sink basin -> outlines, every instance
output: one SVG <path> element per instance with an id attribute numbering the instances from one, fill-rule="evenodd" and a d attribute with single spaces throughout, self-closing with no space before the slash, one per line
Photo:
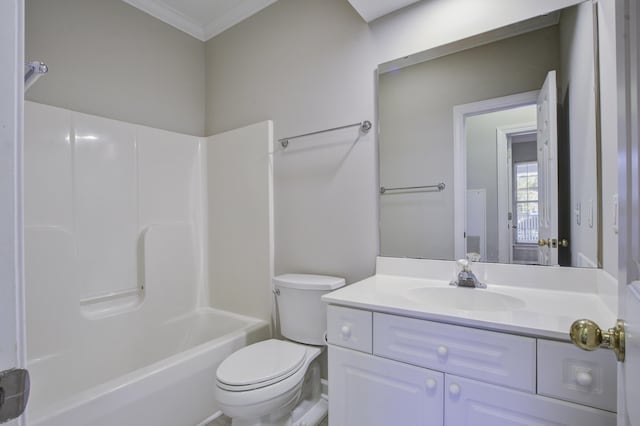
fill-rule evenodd
<path id="1" fill-rule="evenodd" d="M 490 291 L 485 289 L 481 289 L 450 287 L 421 287 L 407 290 L 404 295 L 408 299 L 424 305 L 442 309 L 451 309 L 471 311 L 502 311 L 523 308 L 526 302 L 518 298 Z"/>

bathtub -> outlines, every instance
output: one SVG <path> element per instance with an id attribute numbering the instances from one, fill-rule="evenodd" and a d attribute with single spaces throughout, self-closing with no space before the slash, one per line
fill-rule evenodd
<path id="1" fill-rule="evenodd" d="M 202 425 L 216 417 L 218 411 L 213 395 L 215 371 L 222 360 L 237 349 L 269 337 L 269 325 L 264 321 L 210 308 L 203 308 L 156 325 L 138 324 L 134 327 L 109 328 L 99 329 L 97 333 L 74 342 L 67 351 L 29 360 L 28 365 L 31 374 L 32 392 L 27 413 L 27 425 L 34 426 L 189 426 Z"/>

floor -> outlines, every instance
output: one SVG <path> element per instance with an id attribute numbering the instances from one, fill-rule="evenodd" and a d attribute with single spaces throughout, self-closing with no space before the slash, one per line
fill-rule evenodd
<path id="1" fill-rule="evenodd" d="M 230 418 L 225 416 L 221 416 L 205 426 L 231 426 L 231 420 Z M 324 419 L 318 426 L 328 426 L 328 419 Z"/>
<path id="2" fill-rule="evenodd" d="M 229 417 L 222 415 L 224 416 L 219 417 L 206 425 L 207 426 L 231 426 L 231 420 Z"/>

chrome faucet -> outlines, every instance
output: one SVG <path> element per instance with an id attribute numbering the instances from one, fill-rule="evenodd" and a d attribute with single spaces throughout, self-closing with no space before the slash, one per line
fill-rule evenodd
<path id="1" fill-rule="evenodd" d="M 461 268 L 457 275 L 457 279 L 450 282 L 450 285 L 459 287 L 474 288 L 487 288 L 486 284 L 480 282 L 475 275 L 471 270 L 471 266 L 473 262 L 473 258 L 477 258 L 480 256 L 473 256 L 467 255 L 467 259 L 461 259 L 456 262 Z"/>

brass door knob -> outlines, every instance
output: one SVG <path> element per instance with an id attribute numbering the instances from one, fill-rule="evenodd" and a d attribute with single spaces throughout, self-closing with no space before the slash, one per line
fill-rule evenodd
<path id="1" fill-rule="evenodd" d="M 599 348 L 604 348 L 613 350 L 616 354 L 618 361 L 624 361 L 625 355 L 625 336 L 624 323 L 622 320 L 618 320 L 615 327 L 610 329 L 604 333 L 599 326 L 593 321 L 586 319 L 581 319 L 576 321 L 571 325 L 570 332 L 570 336 L 573 343 L 584 350 L 592 351 Z"/>
<path id="2" fill-rule="evenodd" d="M 538 246 L 542 247 L 547 246 L 551 247 L 551 240 L 549 239 L 550 240 L 539 239 L 538 244 Z"/>
<path id="3" fill-rule="evenodd" d="M 565 248 L 569 246 L 569 244 L 568 240 L 564 239 L 551 239 L 551 238 L 546 240 L 541 238 L 538 242 L 538 246 L 542 247 L 546 246 L 554 248 L 561 247 Z"/>

